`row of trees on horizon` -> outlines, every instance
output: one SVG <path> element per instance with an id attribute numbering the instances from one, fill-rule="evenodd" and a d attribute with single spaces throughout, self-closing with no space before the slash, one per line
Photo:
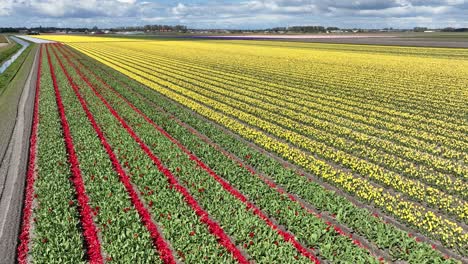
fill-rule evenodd
<path id="1" fill-rule="evenodd" d="M 217 32 L 221 31 L 234 33 L 238 33 L 247 31 L 252 32 L 263 32 L 265 31 L 273 33 L 318 33 L 347 31 L 352 32 L 387 31 L 406 31 L 423 32 L 429 30 L 427 27 L 416 27 L 412 29 L 395 29 L 391 28 L 377 29 L 362 29 L 358 28 L 348 29 L 341 29 L 337 27 L 311 26 L 276 27 L 267 29 L 248 30 L 236 29 L 225 30 L 219 29 L 191 29 L 184 25 L 157 25 L 131 26 L 110 28 L 104 29 L 100 29 L 96 26 L 91 28 L 83 27 L 74 28 L 70 27 L 29 27 L 31 28 L 23 27 L 0 27 L 0 33 L 13 33 L 30 32 L 47 33 L 60 31 L 63 32 L 79 32 L 83 33 L 90 32 L 96 32 L 109 31 L 110 33 L 123 31 L 130 32 L 178 32 L 182 33 L 193 32 L 210 31 Z M 448 32 L 468 32 L 468 28 L 456 28 L 448 27 L 441 29 L 437 29 L 437 31 Z"/>

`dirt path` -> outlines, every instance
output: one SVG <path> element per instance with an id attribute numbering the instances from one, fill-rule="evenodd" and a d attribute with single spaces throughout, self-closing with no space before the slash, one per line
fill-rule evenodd
<path id="1" fill-rule="evenodd" d="M 1 263 L 14 263 L 15 261 L 17 238 L 20 226 L 20 222 L 26 171 L 27 167 L 29 140 L 32 118 L 35 82 L 35 77 L 37 73 L 38 49 L 36 49 L 34 61 L 23 89 L 17 107 L 16 121 L 8 144 L 4 144 L 0 145 L 0 153 L 4 153 L 0 166 L 0 255 Z M 9 136 L 9 133 L 0 136 Z M 17 100 L 15 97 L 10 100 Z"/>

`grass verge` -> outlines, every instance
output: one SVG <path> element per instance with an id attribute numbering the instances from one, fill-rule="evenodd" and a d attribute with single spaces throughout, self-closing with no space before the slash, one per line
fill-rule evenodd
<path id="1" fill-rule="evenodd" d="M 11 41 L 11 43 L 5 46 L 1 47 L 0 48 L 0 64 L 2 63 L 9 58 L 18 51 L 21 47 L 21 45 L 13 41 Z M 0 35 L 0 43 L 8 43 L 7 37 L 3 35 Z"/>

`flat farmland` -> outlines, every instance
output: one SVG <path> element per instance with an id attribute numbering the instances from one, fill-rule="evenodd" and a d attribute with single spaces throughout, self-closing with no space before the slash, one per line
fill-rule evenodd
<path id="1" fill-rule="evenodd" d="M 115 262 L 260 263 L 372 263 L 393 262 L 422 263 L 465 262 L 468 254 L 468 215 L 467 192 L 468 164 L 468 49 L 367 46 L 334 44 L 228 40 L 155 40 L 74 36 L 40 36 L 60 43 L 41 45 L 25 204 L 18 253 L 19 262 Z"/>
<path id="2" fill-rule="evenodd" d="M 464 48 L 468 48 L 468 33 L 434 32 L 408 32 L 404 33 L 392 32 L 387 33 L 372 33 L 368 34 L 364 33 L 354 34 L 345 33 L 341 34 L 301 34 L 297 35 L 283 34 L 270 35 L 264 34 L 255 35 L 251 34 L 235 35 L 211 35 L 199 36 L 197 35 L 184 38 L 206 39 L 257 40 L 275 40 L 293 42 L 329 43 L 332 44 L 348 44 L 371 45 L 399 46 L 420 47 Z"/>
<path id="3" fill-rule="evenodd" d="M 8 41 L 5 35 L 1 34 L 0 35 L 0 43 L 8 43 Z"/>

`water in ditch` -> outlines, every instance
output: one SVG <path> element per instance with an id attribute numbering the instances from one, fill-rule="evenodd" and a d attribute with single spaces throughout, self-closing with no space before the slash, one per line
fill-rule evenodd
<path id="1" fill-rule="evenodd" d="M 21 45 L 22 45 L 22 48 L 16 52 L 16 53 L 3 63 L 0 67 L 0 74 L 4 72 L 15 60 L 19 57 L 30 44 L 30 43 L 27 42 L 16 37 L 11 37 L 9 38 Z"/>

